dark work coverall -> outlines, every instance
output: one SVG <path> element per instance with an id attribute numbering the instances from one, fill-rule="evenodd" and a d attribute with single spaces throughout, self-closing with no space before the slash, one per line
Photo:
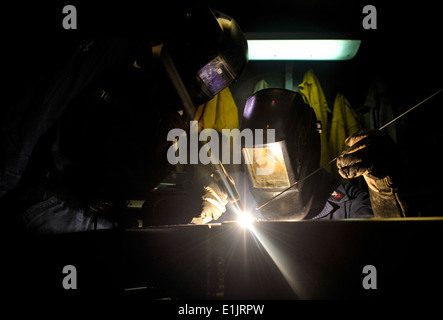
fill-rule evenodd
<path id="1" fill-rule="evenodd" d="M 3 211 L 15 215 L 23 213 L 22 220 L 29 228 L 51 233 L 78 231 L 111 227 L 113 223 L 93 213 L 129 199 L 141 199 L 164 178 L 171 168 L 164 155 L 167 150 L 166 132 L 173 127 L 177 127 L 176 119 L 180 105 L 174 99 L 173 87 L 164 84 L 168 80 L 152 60 L 152 48 L 150 43 L 119 38 L 106 37 L 87 41 L 78 48 L 69 62 L 46 86 L 38 85 L 33 93 L 2 115 L 0 146 L 0 198 Z"/>

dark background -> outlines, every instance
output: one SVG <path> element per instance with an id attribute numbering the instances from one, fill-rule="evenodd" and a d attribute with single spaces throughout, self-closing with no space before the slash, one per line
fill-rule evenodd
<path id="1" fill-rule="evenodd" d="M 409 105 L 441 87 L 440 73 L 442 69 L 441 56 L 442 50 L 440 42 L 442 28 L 439 7 L 431 1 L 421 1 L 419 5 L 406 4 L 402 2 L 374 1 L 370 3 L 377 8 L 377 30 L 366 30 L 362 27 L 363 9 L 367 2 L 346 0 L 336 1 L 315 0 L 258 2 L 226 1 L 205 1 L 211 6 L 235 18 L 244 32 L 281 32 L 310 34 L 317 37 L 331 33 L 347 35 L 363 40 L 358 54 L 353 60 L 345 62 L 296 62 L 296 67 L 314 66 L 326 92 L 330 91 L 329 86 L 343 87 L 352 104 L 362 103 L 358 91 L 366 92 L 362 89 L 370 76 L 375 74 L 384 78 L 396 98 Z M 17 2 L 2 5 L 2 49 L 4 56 L 2 63 L 3 75 L 9 77 L 8 89 L 23 87 L 23 80 L 63 63 L 79 43 L 88 37 L 100 34 L 118 34 L 135 37 L 155 38 L 168 29 L 174 29 L 172 18 L 178 9 L 186 6 L 186 2 L 161 4 L 144 1 L 89 2 L 81 1 L 56 1 L 41 3 Z M 62 25 L 63 16 L 62 9 L 67 4 L 76 5 L 78 17 L 77 30 L 65 30 Z M 18 88 L 9 95 L 14 96 Z"/>

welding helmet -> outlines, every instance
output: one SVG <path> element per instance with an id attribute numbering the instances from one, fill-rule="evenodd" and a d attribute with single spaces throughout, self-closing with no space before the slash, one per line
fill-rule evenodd
<path id="1" fill-rule="evenodd" d="M 296 186 L 290 189 L 261 209 L 263 216 L 269 220 L 300 220 L 305 218 L 311 209 L 315 185 L 308 179 L 302 182 L 302 179 L 319 167 L 321 148 L 316 116 L 313 109 L 306 104 L 299 93 L 285 89 L 269 88 L 257 92 L 248 98 L 245 106 L 242 121 L 242 130 L 251 129 L 254 134 L 254 141 L 251 145 L 246 142 L 242 143 L 242 152 L 245 169 L 247 173 L 251 192 L 258 204 L 262 204 L 290 186 L 296 182 L 300 181 Z"/>
<path id="2" fill-rule="evenodd" d="M 213 9 L 203 7 L 184 11 L 178 18 L 177 28 L 165 42 L 164 46 L 171 58 L 193 102 L 197 106 L 212 99 L 215 95 L 228 86 L 240 76 L 246 67 L 248 50 L 246 38 L 235 20 L 231 17 Z"/>

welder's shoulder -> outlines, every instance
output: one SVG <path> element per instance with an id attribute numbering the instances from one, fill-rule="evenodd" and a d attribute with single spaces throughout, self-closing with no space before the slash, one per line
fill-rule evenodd
<path id="1" fill-rule="evenodd" d="M 359 198 L 366 198 L 370 199 L 368 193 L 359 188 L 354 185 L 346 183 L 340 183 L 337 187 L 335 191 L 330 195 L 333 196 L 337 193 L 342 193 L 344 197 L 337 197 L 335 198 L 346 200 L 344 201 L 353 200 Z"/>
<path id="2" fill-rule="evenodd" d="M 346 212 L 345 214 L 345 218 L 371 218 L 374 216 L 371 205 L 370 199 L 368 193 L 353 185 L 344 183 L 341 183 L 331 195 L 329 201 L 337 202 L 341 202 L 341 204 L 344 208 Z"/>
<path id="3" fill-rule="evenodd" d="M 329 196 L 323 209 L 318 215 L 313 218 L 313 220 L 330 219 L 336 220 L 337 219 L 362 218 L 369 218 L 373 217 L 372 209 L 370 203 L 369 195 L 362 190 L 352 185 L 341 183 L 337 187 Z"/>

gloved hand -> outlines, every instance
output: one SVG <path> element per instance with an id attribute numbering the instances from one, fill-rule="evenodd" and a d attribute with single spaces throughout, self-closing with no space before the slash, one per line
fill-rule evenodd
<path id="1" fill-rule="evenodd" d="M 362 175 L 374 177 L 376 179 L 381 179 L 396 173 L 400 159 L 398 147 L 394 141 L 387 135 L 378 130 L 373 130 L 363 129 L 353 134 L 345 140 L 345 144 L 349 147 L 345 152 L 341 154 L 337 160 L 337 166 L 341 176 L 348 179 L 358 177 Z"/>
<path id="2" fill-rule="evenodd" d="M 226 211 L 225 207 L 228 201 L 228 197 L 227 193 L 222 190 L 218 184 L 214 182 L 210 182 L 210 184 L 204 187 L 206 191 L 202 197 L 203 201 L 201 215 L 192 219 L 191 223 L 196 224 L 202 224 L 210 222 L 212 220 L 216 220 Z"/>
<path id="3" fill-rule="evenodd" d="M 374 130 L 362 129 L 349 137 L 344 141 L 349 148 L 337 158 L 337 164 L 338 170 L 341 176 L 348 179 L 363 176 L 368 185 L 373 210 L 376 217 L 401 217 L 406 215 L 407 204 L 399 199 L 398 193 L 400 170 L 402 163 L 399 149 L 395 142 L 387 135 L 378 130 Z"/>

